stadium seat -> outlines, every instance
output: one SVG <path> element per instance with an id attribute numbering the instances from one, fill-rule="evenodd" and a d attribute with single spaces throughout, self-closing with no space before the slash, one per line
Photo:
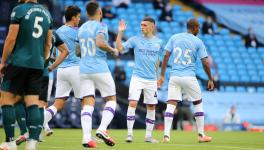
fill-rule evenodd
<path id="1" fill-rule="evenodd" d="M 249 76 L 241 76 L 241 81 L 244 82 L 250 82 L 250 80 Z"/>
<path id="2" fill-rule="evenodd" d="M 258 74 L 259 76 L 263 76 L 264 78 L 264 70 L 258 70 Z"/>
<path id="3" fill-rule="evenodd" d="M 228 63 L 227 65 L 226 63 L 228 70 L 232 70 L 236 69 L 236 65 L 232 63 Z"/>
<path id="4" fill-rule="evenodd" d="M 264 53 L 264 47 L 261 47 L 257 48 L 257 51 L 263 53 Z"/>
<path id="5" fill-rule="evenodd" d="M 246 88 L 242 86 L 238 86 L 237 88 L 236 86 L 236 91 L 239 92 L 246 92 Z"/>
<path id="6" fill-rule="evenodd" d="M 258 87 L 257 90 L 258 93 L 264 93 L 264 87 Z"/>
<path id="7" fill-rule="evenodd" d="M 255 53 L 257 51 L 256 48 L 251 47 L 246 50 L 250 53 Z"/>
<path id="8" fill-rule="evenodd" d="M 220 32 L 221 35 L 228 35 L 229 34 L 229 30 L 224 28 L 222 28 Z"/>
<path id="9" fill-rule="evenodd" d="M 243 63 L 243 61 L 240 57 L 239 55 L 233 55 L 234 60 L 233 60 L 235 64 L 239 64 Z"/>
<path id="10" fill-rule="evenodd" d="M 238 69 L 238 72 L 237 72 L 239 76 L 247 76 L 248 74 L 246 70 L 244 69 Z"/>
<path id="11" fill-rule="evenodd" d="M 247 92 L 252 93 L 256 92 L 256 88 L 254 87 L 247 87 Z"/>
<path id="12" fill-rule="evenodd" d="M 225 44 L 228 46 L 234 46 L 236 44 L 231 40 L 228 41 L 227 40 Z"/>
<path id="13" fill-rule="evenodd" d="M 256 69 L 249 69 L 248 72 L 249 75 L 252 76 L 257 75 L 258 74 Z"/>
<path id="14" fill-rule="evenodd" d="M 255 65 L 261 65 L 262 64 L 262 60 L 260 59 L 256 59 L 258 58 L 254 59 L 253 60 Z"/>
<path id="15" fill-rule="evenodd" d="M 233 82 L 239 82 L 240 80 L 239 76 L 237 75 L 231 75 L 233 76 L 229 75 L 231 76 L 230 81 Z"/>
<path id="16" fill-rule="evenodd" d="M 220 81 L 226 81 L 224 82 L 229 81 L 229 76 L 227 75 L 220 75 Z"/>
<path id="17" fill-rule="evenodd" d="M 252 75 L 251 77 L 251 81 L 254 82 L 260 82 L 261 80 L 261 78 L 257 75 Z"/>
<path id="18" fill-rule="evenodd" d="M 232 86 L 226 86 L 225 89 L 226 92 L 235 92 L 235 88 Z"/>
<path id="19" fill-rule="evenodd" d="M 240 52 L 246 52 L 248 50 L 244 47 L 239 47 L 237 50 Z"/>

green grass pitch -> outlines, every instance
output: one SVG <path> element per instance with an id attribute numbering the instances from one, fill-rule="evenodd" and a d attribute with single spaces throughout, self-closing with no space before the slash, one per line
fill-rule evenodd
<path id="1" fill-rule="evenodd" d="M 210 132 L 207 134 L 213 137 L 213 141 L 210 143 L 197 143 L 197 137 L 195 132 L 190 132 L 172 131 L 171 136 L 171 142 L 166 144 L 162 143 L 152 144 L 144 142 L 145 130 L 134 130 L 134 143 L 125 143 L 126 134 L 126 130 L 109 130 L 110 134 L 115 140 L 117 144 L 113 147 L 109 147 L 102 143 L 98 143 L 96 149 L 101 150 L 264 150 L 264 133 L 242 132 Z M 40 150 L 80 150 L 84 149 L 81 144 L 82 133 L 81 129 L 55 129 L 54 134 L 50 137 L 44 137 L 46 142 L 39 143 L 37 149 Z M 163 131 L 154 131 L 153 137 L 161 141 L 163 137 Z M 2 143 L 4 139 L 4 131 L 1 127 L 0 132 L 0 139 Z M 24 144 L 19 146 L 19 150 L 24 150 Z M 95 131 L 93 131 L 93 135 L 95 135 Z"/>

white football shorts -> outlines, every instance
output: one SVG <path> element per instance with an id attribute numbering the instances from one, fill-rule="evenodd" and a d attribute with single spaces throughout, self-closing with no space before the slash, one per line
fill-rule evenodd
<path id="1" fill-rule="evenodd" d="M 184 93 L 186 94 L 189 101 L 196 101 L 201 99 L 202 97 L 201 90 L 197 80 L 196 77 L 186 76 L 188 77 L 171 76 L 169 80 L 168 87 L 168 100 L 177 100 L 182 101 L 182 94 Z"/>
<path id="2" fill-rule="evenodd" d="M 70 96 L 70 93 L 72 89 L 74 93 L 74 95 L 76 98 L 80 98 L 80 71 L 79 66 L 72 66 L 70 67 L 62 68 L 58 68 L 57 73 L 57 80 L 56 89 L 55 98 L 66 98 Z"/>
<path id="3" fill-rule="evenodd" d="M 140 97 L 142 91 L 143 89 L 144 95 L 144 103 L 147 104 L 156 104 L 158 103 L 157 96 L 157 81 L 147 80 L 139 77 L 133 76 L 131 78 L 129 90 L 129 100 L 134 100 L 138 101 Z"/>
<path id="4" fill-rule="evenodd" d="M 106 73 L 85 74 L 82 74 L 80 75 L 81 81 L 80 85 L 81 89 L 81 98 L 88 96 L 95 96 L 95 91 L 97 88 L 100 92 L 102 97 L 115 96 L 116 94 L 116 90 L 114 81 L 110 72 L 108 72 Z"/>

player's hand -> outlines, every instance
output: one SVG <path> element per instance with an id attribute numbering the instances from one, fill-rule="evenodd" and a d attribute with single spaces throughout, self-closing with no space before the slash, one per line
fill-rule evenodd
<path id="1" fill-rule="evenodd" d="M 54 68 L 51 66 L 50 66 L 46 69 L 48 69 L 48 72 L 52 72 Z"/>
<path id="2" fill-rule="evenodd" d="M 162 76 L 161 75 L 158 81 L 158 87 L 161 87 L 164 83 L 164 77 Z"/>
<path id="3" fill-rule="evenodd" d="M 118 57 L 119 56 L 119 52 L 115 47 L 111 53 L 114 57 Z"/>
<path id="4" fill-rule="evenodd" d="M 207 89 L 210 91 L 212 91 L 214 88 L 214 84 L 212 80 L 210 80 L 208 81 L 208 85 Z"/>
<path id="5" fill-rule="evenodd" d="M 126 30 L 126 24 L 124 20 L 123 19 L 119 21 L 119 24 L 118 31 L 123 32 Z"/>
<path id="6" fill-rule="evenodd" d="M 4 75 L 6 67 L 6 65 L 1 63 L 0 66 L 0 77 L 2 78 Z"/>

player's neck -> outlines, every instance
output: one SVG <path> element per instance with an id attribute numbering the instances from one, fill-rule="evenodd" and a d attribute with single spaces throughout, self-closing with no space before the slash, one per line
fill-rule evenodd
<path id="1" fill-rule="evenodd" d="M 100 22 L 101 18 L 100 20 L 100 17 L 94 16 L 95 17 L 90 17 L 89 20 L 92 20 Z"/>
<path id="2" fill-rule="evenodd" d="M 71 27 L 75 27 L 74 23 L 70 21 L 68 22 L 66 22 L 65 25 Z"/>
<path id="3" fill-rule="evenodd" d="M 28 0 L 27 3 L 37 3 L 37 0 Z"/>
<path id="4" fill-rule="evenodd" d="M 191 34 L 195 36 L 197 36 L 191 32 L 193 31 L 188 30 L 187 33 Z"/>
<path id="5" fill-rule="evenodd" d="M 147 34 L 143 34 L 145 38 L 151 38 L 155 36 L 151 33 Z"/>

